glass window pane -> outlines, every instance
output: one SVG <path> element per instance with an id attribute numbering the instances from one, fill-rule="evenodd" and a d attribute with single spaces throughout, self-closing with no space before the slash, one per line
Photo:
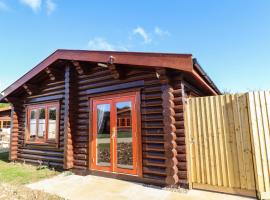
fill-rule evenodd
<path id="1" fill-rule="evenodd" d="M 97 142 L 96 140 L 97 146 L 97 165 L 102 166 L 110 166 L 111 164 L 110 145 L 110 104 L 99 104 L 101 105 L 97 105 Z"/>
<path id="2" fill-rule="evenodd" d="M 129 101 L 125 102 L 120 102 L 116 104 L 117 112 L 117 121 L 119 120 L 121 125 L 117 127 L 117 166 L 121 168 L 133 169 L 133 159 L 132 138 L 132 128 L 130 123 L 131 119 L 131 103 L 132 102 Z M 127 123 L 129 120 L 129 124 Z"/>
<path id="3" fill-rule="evenodd" d="M 30 138 L 34 138 L 36 135 L 37 130 L 35 129 L 37 128 L 36 125 L 36 112 L 37 110 L 35 109 L 33 110 L 31 110 L 30 117 L 30 132 L 29 130 L 30 134 Z"/>
<path id="4" fill-rule="evenodd" d="M 46 126 L 44 125 L 46 125 L 45 121 L 46 123 L 45 116 L 45 108 L 42 108 L 38 109 L 38 137 L 44 137 L 45 133 Z"/>
<path id="5" fill-rule="evenodd" d="M 11 122 L 9 121 L 4 121 L 3 124 L 3 128 L 7 128 L 6 129 L 10 128 Z"/>
<path id="6" fill-rule="evenodd" d="M 55 139 L 56 137 L 57 126 L 56 122 L 57 108 L 55 107 L 51 107 L 53 108 L 49 108 L 48 115 L 49 115 L 48 124 L 48 139 Z"/>

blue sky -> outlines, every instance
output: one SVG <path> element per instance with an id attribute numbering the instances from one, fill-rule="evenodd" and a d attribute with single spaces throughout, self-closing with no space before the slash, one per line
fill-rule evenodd
<path id="1" fill-rule="evenodd" d="M 105 0 L 27 0 L 0 0 L 0 91 L 4 89 L 57 49 L 63 48 L 72 49 L 86 49 L 163 52 L 186 53 L 192 53 L 198 60 L 204 69 L 222 91 L 242 92 L 250 90 L 265 90 L 270 89 L 270 0 L 264 0 L 206 0 L 202 1 L 196 0 L 173 0 L 169 1 L 161 0 L 151 0 L 147 1 L 139 0 L 134 1 L 118 0 L 111 1 Z"/>

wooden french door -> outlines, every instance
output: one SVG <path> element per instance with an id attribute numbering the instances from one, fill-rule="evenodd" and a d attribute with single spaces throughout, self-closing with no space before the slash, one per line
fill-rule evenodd
<path id="1" fill-rule="evenodd" d="M 137 115 L 136 111 L 137 107 L 137 103 L 136 92 L 124 94 L 95 98 L 91 100 L 92 118 L 92 131 L 93 135 L 91 143 L 91 156 L 92 158 L 91 169 L 120 173 L 137 175 L 138 152 L 137 119 Z"/>

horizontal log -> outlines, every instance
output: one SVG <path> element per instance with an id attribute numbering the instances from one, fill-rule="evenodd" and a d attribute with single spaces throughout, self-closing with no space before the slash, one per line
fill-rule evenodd
<path id="1" fill-rule="evenodd" d="M 153 99 L 157 100 L 160 100 L 161 98 L 161 93 L 159 94 L 160 93 L 155 94 L 157 93 L 153 94 L 142 94 L 141 97 L 142 100 L 155 100 Z"/>
<path id="2" fill-rule="evenodd" d="M 59 163 L 63 162 L 63 158 L 48 156 L 43 156 L 28 154 L 22 153 L 18 153 L 18 155 L 20 158 L 32 160 L 50 161 L 59 162 Z"/>
<path id="3" fill-rule="evenodd" d="M 153 174 L 161 176 L 166 176 L 166 172 L 164 167 L 164 169 L 162 169 L 159 167 L 160 168 L 148 167 L 143 167 L 143 174 Z"/>
<path id="4" fill-rule="evenodd" d="M 23 162 L 23 163 L 27 163 L 37 165 L 41 164 L 40 163 L 38 160 L 34 160 L 21 158 L 17 158 L 16 161 Z M 63 164 L 61 163 L 53 162 L 49 162 L 49 164 L 51 167 L 58 168 L 62 169 L 63 168 Z M 45 162 L 45 164 L 48 164 L 48 162 Z"/>
<path id="5" fill-rule="evenodd" d="M 177 128 L 175 132 L 178 137 L 183 136 L 185 136 L 185 130 L 182 128 L 178 128 L 178 130 Z"/>
<path id="6" fill-rule="evenodd" d="M 151 87 L 145 87 L 143 90 L 143 91 L 145 94 L 150 93 L 161 93 L 161 86 L 155 86 Z"/>
<path id="7" fill-rule="evenodd" d="M 187 177 L 187 171 L 180 170 L 179 169 L 178 174 L 179 179 L 185 179 L 186 181 Z"/>
<path id="8" fill-rule="evenodd" d="M 162 108 L 144 108 L 141 110 L 141 114 L 145 115 L 154 114 L 160 114 L 164 111 L 163 110 Z"/>
<path id="9" fill-rule="evenodd" d="M 166 168 L 166 172 L 167 176 L 173 176 L 178 175 L 178 167 L 176 166 L 172 166 L 174 167 L 168 167 Z"/>
<path id="10" fill-rule="evenodd" d="M 181 162 L 186 162 L 186 154 L 182 154 L 178 153 L 177 156 L 176 156 L 178 161 Z"/>
<path id="11" fill-rule="evenodd" d="M 18 150 L 19 153 L 28 154 L 38 155 L 45 156 L 58 157 L 63 158 L 63 152 L 55 152 L 49 151 L 39 150 L 25 149 L 22 149 Z"/>
<path id="12" fill-rule="evenodd" d="M 151 124 L 149 123 L 144 123 L 142 126 L 142 128 L 146 129 L 150 128 L 151 129 L 162 129 L 163 128 L 163 124 L 157 123 L 156 124 L 152 123 Z"/>
<path id="13" fill-rule="evenodd" d="M 164 142 L 164 140 L 160 140 L 154 139 L 150 138 L 152 139 L 144 138 L 142 139 L 142 143 L 158 144 L 163 144 Z"/>
<path id="14" fill-rule="evenodd" d="M 175 133 L 171 132 L 172 133 L 164 134 L 164 139 L 166 142 L 175 141 L 177 138 Z"/>
<path id="15" fill-rule="evenodd" d="M 164 147 L 150 147 L 145 144 L 143 144 L 143 151 L 148 152 L 164 152 L 165 151 Z"/>
<path id="16" fill-rule="evenodd" d="M 178 145 L 176 148 L 177 152 L 182 153 L 182 154 L 186 153 L 186 146 L 184 145 Z"/>
<path id="17" fill-rule="evenodd" d="M 162 107 L 162 101 L 158 99 L 156 100 L 146 100 L 142 101 L 141 106 L 142 108 L 151 107 Z"/>
<path id="18" fill-rule="evenodd" d="M 146 160 L 143 161 L 143 166 L 154 167 L 161 167 L 165 168 L 166 167 L 164 162 L 157 162 Z"/>
<path id="19" fill-rule="evenodd" d="M 174 89 L 173 92 L 174 96 L 179 95 L 183 94 L 182 93 L 182 89 Z"/>
<path id="20" fill-rule="evenodd" d="M 176 122 L 174 117 L 169 115 L 164 115 L 163 121 L 165 125 L 171 124 L 175 124 Z"/>
<path id="21" fill-rule="evenodd" d="M 175 141 L 171 141 L 169 142 L 165 142 L 164 145 L 165 150 L 171 150 L 177 148 L 177 145 Z"/>
<path id="22" fill-rule="evenodd" d="M 178 183 L 179 179 L 177 175 L 172 175 L 174 176 L 167 176 L 165 181 L 167 181 L 165 182 L 169 185 L 174 185 Z"/>
<path id="23" fill-rule="evenodd" d="M 87 161 L 83 160 L 78 160 L 74 159 L 73 164 L 74 162 L 74 166 L 87 166 Z"/>
<path id="24" fill-rule="evenodd" d="M 176 157 L 177 153 L 178 152 L 174 149 L 170 149 L 172 150 L 165 150 L 165 154 L 166 158 L 170 159 Z"/>
<path id="25" fill-rule="evenodd" d="M 74 154 L 74 159 L 77 160 L 87 160 L 88 158 L 86 154 Z"/>
<path id="26" fill-rule="evenodd" d="M 183 171 L 187 171 L 187 163 L 185 162 L 178 162 L 177 166 L 179 170 Z"/>
<path id="27" fill-rule="evenodd" d="M 174 107 L 175 113 L 177 113 L 184 112 L 183 105 L 175 105 Z"/>
<path id="28" fill-rule="evenodd" d="M 185 137 L 177 137 L 176 140 L 175 140 L 178 145 L 185 145 Z"/>
<path id="29" fill-rule="evenodd" d="M 87 154 L 88 150 L 87 148 L 74 148 L 74 153 L 77 154 Z"/>
<path id="30" fill-rule="evenodd" d="M 173 132 L 176 132 L 176 127 L 172 124 L 169 124 L 165 125 L 163 129 L 164 129 L 164 134 L 169 134 Z"/>
<path id="31" fill-rule="evenodd" d="M 159 154 L 155 154 L 151 153 L 143 152 L 143 158 L 150 159 L 154 159 L 165 160 L 165 158 L 166 160 L 165 155 Z"/>

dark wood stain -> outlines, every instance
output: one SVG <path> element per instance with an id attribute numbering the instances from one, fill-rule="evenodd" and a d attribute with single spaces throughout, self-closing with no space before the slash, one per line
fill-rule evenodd
<path id="1" fill-rule="evenodd" d="M 43 163 L 54 167 L 58 167 L 64 169 L 71 169 L 75 172 L 81 174 L 88 174 L 101 175 L 159 185 L 169 185 L 180 184 L 185 186 L 188 184 L 185 139 L 185 134 L 183 106 L 186 96 L 193 95 L 203 95 L 204 93 L 197 87 L 189 83 L 189 78 L 184 76 L 176 69 L 166 69 L 132 66 L 128 67 L 121 79 L 117 78 L 115 74 L 115 69 L 100 67 L 91 63 L 84 62 L 83 67 L 77 63 L 65 62 L 64 67 L 61 63 L 62 70 L 54 70 L 50 68 L 39 76 L 45 76 L 38 82 L 40 86 L 38 90 L 30 90 L 28 85 L 27 90 L 20 91 L 8 99 L 14 106 L 12 114 L 12 131 L 10 159 L 25 162 L 36 164 Z M 139 167 L 142 173 L 142 177 L 136 177 L 127 175 L 113 174 L 102 172 L 91 171 L 89 167 L 89 145 L 91 138 L 91 122 L 90 117 L 89 99 L 93 96 L 106 93 L 111 94 L 131 91 L 132 90 L 139 90 L 141 95 L 140 98 L 140 122 L 141 144 L 141 163 Z M 26 105 L 42 102 L 47 102 L 59 99 L 60 103 L 59 142 L 58 147 L 41 144 L 25 144 L 25 138 L 26 115 L 25 110 Z M 33 85 L 36 80 L 31 80 Z"/>

